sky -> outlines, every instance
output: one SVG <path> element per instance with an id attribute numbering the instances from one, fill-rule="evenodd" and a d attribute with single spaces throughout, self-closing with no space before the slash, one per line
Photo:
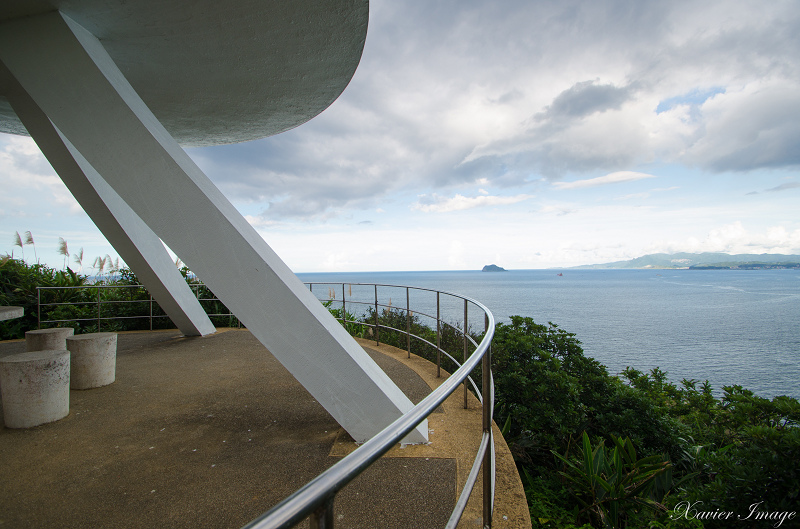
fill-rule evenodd
<path id="1" fill-rule="evenodd" d="M 800 3 L 793 1 L 568 1 L 373 0 L 363 58 L 349 86 L 327 110 L 307 123 L 277 136 L 235 145 L 186 149 L 191 157 L 295 272 L 471 270 L 493 263 L 508 269 L 552 268 L 625 260 L 656 252 L 800 253 Z M 90 274 L 94 257 L 117 254 L 87 217 L 29 138 L 0 134 L 0 252 L 62 268 L 67 264 L 58 251 L 60 237 L 67 242 L 71 267 Z M 35 245 L 14 246 L 17 231 L 24 240 L 30 230 Z M 82 266 L 74 260 L 83 248 Z"/>

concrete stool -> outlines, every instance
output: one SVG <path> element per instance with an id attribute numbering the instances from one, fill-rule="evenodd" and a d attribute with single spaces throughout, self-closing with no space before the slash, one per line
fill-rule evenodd
<path id="1" fill-rule="evenodd" d="M 117 344 L 117 333 L 102 332 L 73 336 L 66 338 L 66 346 L 71 355 L 70 382 L 70 389 L 86 389 L 100 387 L 113 383 L 115 379 L 115 371 Z"/>
<path id="2" fill-rule="evenodd" d="M 50 328 L 28 331 L 25 333 L 26 347 L 26 351 L 66 350 L 66 338 L 74 334 L 74 328 Z"/>
<path id="3" fill-rule="evenodd" d="M 21 353 L 0 358 L 0 389 L 2 396 L 4 419 L 7 428 L 28 428 L 55 421 L 66 417 L 69 412 L 70 353 L 65 350 L 46 350 Z"/>

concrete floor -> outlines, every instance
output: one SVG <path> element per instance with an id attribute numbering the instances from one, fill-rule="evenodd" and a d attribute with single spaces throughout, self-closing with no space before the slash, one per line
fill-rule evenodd
<path id="1" fill-rule="evenodd" d="M 120 333 L 119 338 L 116 382 L 103 388 L 70 392 L 70 415 L 61 421 L 25 430 L 0 429 L 0 527 L 29 528 L 149 528 L 154 527 L 237 528 L 252 520 L 357 447 L 328 414 L 247 330 L 223 330 L 203 338 L 184 338 L 176 331 Z M 468 411 L 463 409 L 463 393 L 458 392 L 430 417 L 431 445 L 395 448 L 338 495 L 335 504 L 337 528 L 415 528 L 444 527 L 473 459 L 480 435 L 480 411 L 475 400 Z M 433 365 L 396 349 L 362 342 L 368 352 L 414 402 L 418 402 L 438 383 Z M 494 527 L 531 527 L 522 487 L 502 438 L 497 439 L 498 464 Z M 480 504 L 478 487 L 460 527 L 479 527 Z M 0 342 L 0 356 L 24 351 L 24 341 Z"/>

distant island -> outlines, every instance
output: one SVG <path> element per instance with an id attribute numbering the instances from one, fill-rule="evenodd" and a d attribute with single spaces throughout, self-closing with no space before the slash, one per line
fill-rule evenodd
<path id="1" fill-rule="evenodd" d="M 708 253 L 676 253 L 672 254 L 658 253 L 647 255 L 626 261 L 618 261 L 609 263 L 578 266 L 574 269 L 680 269 L 703 270 L 751 270 L 774 269 L 800 269 L 800 255 L 764 254 L 742 254 Z"/>
<path id="2" fill-rule="evenodd" d="M 507 271 L 505 269 L 494 264 L 489 264 L 491 265 L 487 265 L 482 268 L 482 272 L 503 272 Z"/>

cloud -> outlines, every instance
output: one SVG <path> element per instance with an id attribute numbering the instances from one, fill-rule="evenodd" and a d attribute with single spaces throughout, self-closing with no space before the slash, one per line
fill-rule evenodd
<path id="1" fill-rule="evenodd" d="M 800 188 L 800 182 L 791 182 L 783 184 L 778 186 L 765 190 L 765 192 L 777 192 Z"/>
<path id="2" fill-rule="evenodd" d="M 649 248 L 646 253 L 665 252 L 669 253 L 678 252 L 717 252 L 735 254 L 751 254 L 772 253 L 793 255 L 800 253 L 800 229 L 792 229 L 782 225 L 769 226 L 761 230 L 754 230 L 746 228 L 744 222 L 736 221 L 732 223 L 718 226 L 712 229 L 702 238 L 690 238 L 680 241 L 675 241 L 665 244 L 658 244 Z"/>
<path id="3" fill-rule="evenodd" d="M 449 228 L 439 237 L 469 241 L 482 223 L 519 237 L 522 232 L 536 234 L 526 246 L 504 239 L 503 256 L 515 244 L 537 249 L 555 264 L 564 255 L 575 264 L 590 258 L 568 248 L 593 248 L 591 262 L 618 243 L 634 255 L 651 241 L 696 238 L 699 244 L 720 245 L 723 238 L 705 236 L 711 229 L 738 221 L 758 235 L 768 226 L 783 227 L 788 241 L 798 229 L 792 198 L 800 154 L 800 10 L 797 2 L 755 2 L 744 0 L 633 2 L 629 0 L 525 0 L 411 2 L 371 2 L 368 34 L 361 63 L 343 95 L 318 117 L 278 136 L 236 145 L 189 149 L 189 153 L 238 209 L 271 240 L 285 241 L 283 251 L 315 266 L 359 267 L 362 260 L 393 268 L 429 266 L 395 253 L 388 260 L 387 245 L 366 254 L 363 230 L 376 234 L 389 225 L 402 226 L 402 230 L 370 239 L 417 241 L 421 230 L 432 231 L 429 212 L 468 211 L 468 215 L 440 215 L 435 223 Z M 44 233 L 32 220 L 52 224 L 55 217 L 77 222 L 66 190 L 29 138 L 0 139 L 0 219 L 25 218 L 17 229 Z M 635 181 L 649 173 L 658 174 L 661 189 L 682 189 L 668 197 Z M 319 234 L 305 254 L 292 246 L 310 233 Z M 341 258 L 341 238 L 352 232 L 351 260 Z M 335 244 L 323 254 L 317 251 L 331 235 L 317 232 L 337 228 Z M 618 182 L 614 196 L 593 192 Z M 542 260 L 527 248 L 530 267 Z M 758 197 L 741 200 L 748 190 L 761 190 Z M 552 234 L 546 250 L 540 246 L 543 233 Z M 643 192 L 651 193 L 646 208 L 640 207 Z M 425 260 L 443 249 L 433 244 Z M 474 221 L 467 236 L 461 224 Z M 614 260 L 623 249 L 604 254 Z M 512 206 L 524 201 L 535 193 L 538 200 Z M 463 260 L 455 251 L 451 266 Z"/>
<path id="4" fill-rule="evenodd" d="M 571 2 L 500 0 L 494 3 L 443 0 L 435 4 L 410 2 L 374 2 L 371 6 L 369 32 L 360 66 L 344 94 L 316 119 L 278 136 L 242 145 L 192 150 L 192 155 L 231 199 L 261 204 L 266 216 L 318 220 L 338 215 L 345 209 L 371 208 L 399 191 L 427 189 L 445 195 L 465 184 L 481 181 L 481 187 L 511 189 L 542 178 L 550 180 L 629 169 L 644 163 L 684 163 L 712 171 L 748 171 L 766 167 L 791 167 L 799 156 L 797 100 L 800 88 L 800 11 L 787 2 L 764 5 L 733 1 L 651 3 L 633 8 L 628 1 Z"/>
<path id="5" fill-rule="evenodd" d="M 800 82 L 762 82 L 758 81 L 749 84 L 740 90 L 720 94 L 704 103 L 700 108 L 702 114 L 704 132 L 695 143 L 690 146 L 682 158 L 686 161 L 713 171 L 749 171 L 761 168 L 791 167 L 800 165 Z"/>
<path id="6" fill-rule="evenodd" d="M 787 191 L 787 190 L 800 188 L 800 182 L 788 182 L 783 184 L 767 189 L 762 192 L 754 191 L 747 193 L 747 195 L 757 195 L 761 193 L 769 193 Z"/>
<path id="7" fill-rule="evenodd" d="M 571 182 L 555 182 L 551 185 L 557 189 L 563 190 L 566 189 L 576 189 L 628 182 L 651 178 L 655 178 L 656 176 L 644 173 L 628 171 L 621 171 L 608 174 L 604 176 L 583 180 L 579 180 Z"/>
<path id="8" fill-rule="evenodd" d="M 604 112 L 610 110 L 618 110 L 631 96 L 631 87 L 617 87 L 612 84 L 597 85 L 595 81 L 584 81 L 577 83 L 568 89 L 562 92 L 553 100 L 552 104 L 546 107 L 545 111 L 533 117 L 538 121 L 582 118 L 598 112 Z"/>
<path id="9" fill-rule="evenodd" d="M 579 211 L 577 209 L 565 206 L 551 205 L 540 208 L 540 212 L 544 214 L 554 214 L 557 216 L 564 216 L 576 213 Z"/>
<path id="10" fill-rule="evenodd" d="M 554 97 L 551 103 L 511 130 L 503 137 L 474 147 L 458 166 L 463 167 L 486 162 L 527 169 L 516 174 L 535 171 L 553 179 L 571 171 L 581 172 L 598 168 L 611 168 L 627 164 L 634 159 L 628 151 L 641 142 L 632 136 L 628 137 L 630 131 L 639 127 L 628 122 L 626 115 L 620 111 L 625 103 L 632 100 L 634 92 L 631 86 L 616 86 L 610 83 L 600 84 L 596 81 L 582 81 L 574 84 Z M 609 135 L 608 130 L 616 130 L 616 136 Z"/>
<path id="11" fill-rule="evenodd" d="M 43 203 L 50 203 L 45 209 L 48 214 L 54 213 L 84 216 L 83 210 L 43 156 L 34 141 L 28 137 L 5 135 L 0 136 L 0 183 L 3 189 L 3 209 L 0 209 L 0 217 L 15 218 L 36 217 L 42 215 L 34 208 Z"/>
<path id="12" fill-rule="evenodd" d="M 439 213 L 458 211 L 482 207 L 509 205 L 517 203 L 533 198 L 533 195 L 500 196 L 481 195 L 473 197 L 468 197 L 458 194 L 451 198 L 440 196 L 435 193 L 431 195 L 420 195 L 417 202 L 411 205 L 412 209 L 422 211 L 428 213 L 432 212 Z"/>

